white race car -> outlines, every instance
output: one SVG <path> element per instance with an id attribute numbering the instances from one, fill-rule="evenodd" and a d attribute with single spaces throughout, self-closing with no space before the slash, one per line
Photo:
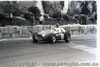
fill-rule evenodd
<path id="1" fill-rule="evenodd" d="M 37 33 L 33 33 L 32 39 L 33 37 L 33 42 L 44 41 L 50 42 L 51 43 L 55 43 L 57 39 L 58 40 L 65 40 L 65 42 L 70 42 L 71 38 L 71 36 L 70 32 L 65 31 L 63 28 L 53 28 L 53 29 L 39 32 Z"/>

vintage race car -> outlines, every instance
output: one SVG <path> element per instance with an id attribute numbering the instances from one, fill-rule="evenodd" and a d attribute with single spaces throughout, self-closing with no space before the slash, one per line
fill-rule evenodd
<path id="1" fill-rule="evenodd" d="M 33 42 L 44 41 L 50 42 L 51 43 L 55 43 L 57 39 L 58 40 L 65 40 L 65 42 L 70 42 L 71 38 L 71 36 L 70 32 L 68 32 L 61 28 L 60 29 L 59 27 L 60 31 L 57 31 L 57 28 L 49 30 L 39 32 L 37 33 L 33 33 L 32 39 L 33 37 Z"/>

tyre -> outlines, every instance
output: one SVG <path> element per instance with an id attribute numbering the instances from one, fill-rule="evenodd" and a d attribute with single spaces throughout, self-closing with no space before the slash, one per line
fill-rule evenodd
<path id="1" fill-rule="evenodd" d="M 66 32 L 64 35 L 64 38 L 65 42 L 70 42 L 71 38 L 71 37 L 70 33 Z"/>
<path id="2" fill-rule="evenodd" d="M 55 38 L 54 34 L 51 34 L 48 38 L 47 40 L 49 41 L 47 42 L 54 43 L 56 42 L 56 36 Z"/>
<path id="3" fill-rule="evenodd" d="M 32 37 L 33 41 L 33 42 L 37 42 L 39 41 L 35 38 L 35 34 L 34 33 Z"/>

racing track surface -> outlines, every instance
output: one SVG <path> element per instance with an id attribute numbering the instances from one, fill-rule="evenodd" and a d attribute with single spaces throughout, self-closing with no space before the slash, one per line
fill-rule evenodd
<path id="1" fill-rule="evenodd" d="M 50 62 L 50 63 L 53 62 L 59 63 L 66 62 L 83 62 L 88 61 L 90 62 L 95 61 L 96 57 L 96 41 L 97 43 L 96 38 L 96 36 L 80 36 L 76 37 L 72 37 L 72 39 L 70 43 L 65 43 L 65 41 L 58 41 L 54 44 L 46 43 L 48 42 L 43 42 L 33 43 L 31 39 L 23 40 L 19 40 L 5 41 L 1 41 L 0 44 L 0 67 L 19 67 L 14 64 L 17 63 L 28 63 L 26 62 L 31 63 L 36 63 L 39 65 L 35 66 L 32 67 L 46 67 L 41 65 L 43 64 L 41 63 Z"/>

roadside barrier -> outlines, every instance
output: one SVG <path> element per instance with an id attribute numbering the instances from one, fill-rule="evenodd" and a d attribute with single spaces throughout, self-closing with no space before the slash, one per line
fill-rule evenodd
<path id="1" fill-rule="evenodd" d="M 6 27 L 0 27 L 0 39 L 5 39 L 18 38 L 29 38 L 30 37 L 30 33 L 27 29 L 27 28 L 15 26 L 8 26 Z"/>
<path id="2" fill-rule="evenodd" d="M 49 25 L 36 25 L 34 26 L 20 26 L 22 27 L 16 26 L 12 26 L 0 27 L 0 39 L 5 39 L 18 38 L 28 38 L 32 37 L 32 35 L 31 37 L 32 33 L 42 31 L 49 30 L 53 28 L 55 26 Z M 78 35 L 76 36 L 81 35 L 88 35 L 92 34 L 93 35 L 97 33 L 97 25 L 62 25 L 64 26 L 59 26 L 61 27 L 65 29 L 65 30 L 70 32 L 72 36 L 73 35 Z"/>

